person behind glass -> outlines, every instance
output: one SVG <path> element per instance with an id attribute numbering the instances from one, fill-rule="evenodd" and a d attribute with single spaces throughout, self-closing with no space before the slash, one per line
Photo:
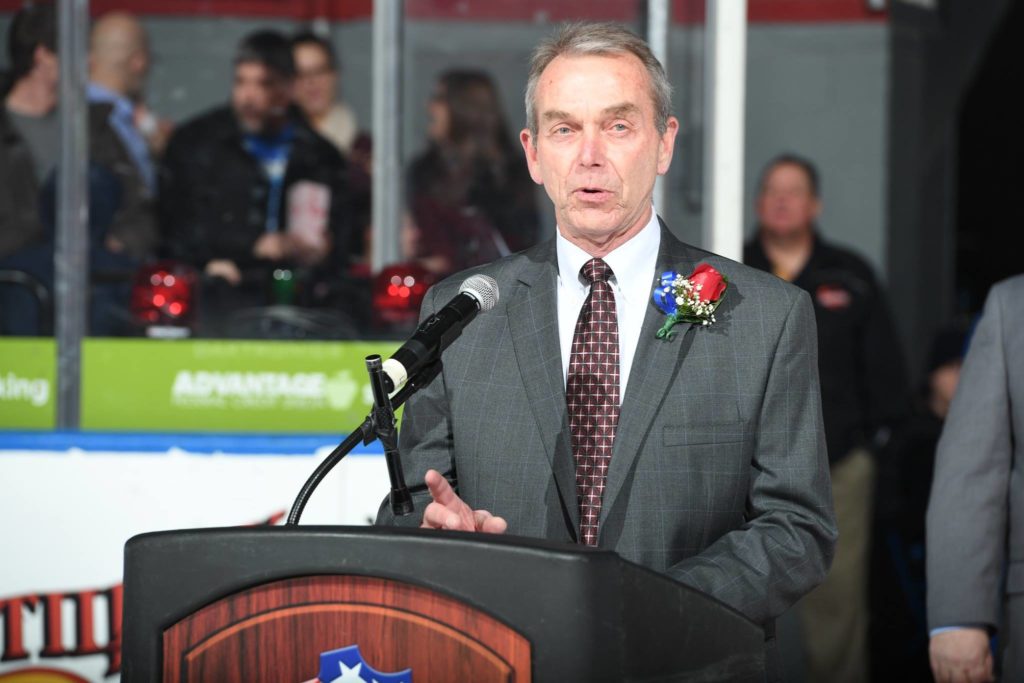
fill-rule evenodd
<path id="1" fill-rule="evenodd" d="M 840 533 L 835 559 L 826 581 L 803 599 L 799 606 L 810 682 L 868 681 L 868 557 L 875 470 L 874 454 L 909 411 L 909 394 L 903 357 L 884 295 L 867 263 L 856 254 L 823 241 L 815 225 L 821 209 L 819 176 L 814 164 L 804 158 L 787 153 L 771 160 L 762 171 L 757 201 L 758 233 L 745 245 L 744 262 L 795 284 L 811 295 L 817 322 L 822 408 L 837 521 Z"/>
<path id="2" fill-rule="evenodd" d="M 313 128 L 347 156 L 351 153 L 358 131 L 356 116 L 350 107 L 338 98 L 338 89 L 340 70 L 335 52 L 330 42 L 312 32 L 301 32 L 292 38 L 293 56 L 295 63 L 296 74 L 294 95 L 296 103 L 306 116 Z"/>
<path id="3" fill-rule="evenodd" d="M 89 83 L 87 93 L 89 102 L 104 105 L 110 110 L 105 119 L 133 163 L 122 172 L 122 192 L 125 202 L 124 210 L 131 215 L 125 218 L 139 226 L 134 235 L 145 234 L 151 241 L 150 248 L 155 247 L 156 232 L 155 211 L 156 174 L 149 140 L 138 124 L 136 116 L 136 103 L 140 102 L 151 62 L 147 35 L 140 22 L 130 14 L 113 11 L 98 18 L 91 29 L 89 51 Z M 130 245 L 133 252 L 138 250 L 135 245 Z"/>
<path id="4" fill-rule="evenodd" d="M 342 152 L 349 164 L 349 180 L 352 208 L 351 243 L 346 247 L 353 265 L 365 270 L 369 268 L 369 246 L 372 229 L 370 218 L 370 192 L 372 171 L 369 151 L 370 139 L 367 133 L 360 133 L 356 117 L 351 108 L 338 98 L 338 85 L 341 70 L 333 47 L 329 41 L 308 30 L 297 34 L 292 38 L 293 54 L 296 71 L 294 95 L 296 104 L 302 111 L 313 128 Z"/>
<path id="5" fill-rule="evenodd" d="M 0 108 L 0 268 L 27 273 L 47 289 L 52 289 L 55 234 L 56 169 L 59 159 L 59 124 L 57 116 L 59 73 L 56 9 L 52 3 L 30 3 L 16 13 L 8 27 L 7 46 L 11 69 L 3 88 L 3 104 Z M 124 274 L 155 252 L 157 236 L 146 192 L 130 192 L 142 183 L 125 147 L 108 123 L 112 106 L 104 101 L 90 104 L 88 121 L 89 165 L 88 173 L 90 270 Z M 0 294 L 0 334 L 37 334 L 48 327 L 38 303 L 26 289 L 3 285 Z M 103 313 L 122 302 L 116 282 L 91 287 L 92 313 L 90 332 L 97 334 L 112 334 L 111 318 Z"/>
<path id="6" fill-rule="evenodd" d="M 237 47 L 230 104 L 207 111 L 180 126 L 169 141 L 160 173 L 160 216 L 167 255 L 200 268 L 208 277 L 219 279 L 236 288 L 226 303 L 264 304 L 267 266 L 323 267 L 324 272 L 342 273 L 347 254 L 336 246 L 349 243 L 347 164 L 335 147 L 313 130 L 292 103 L 294 65 L 290 40 L 275 31 L 257 31 L 246 36 Z M 256 273 L 260 277 L 244 278 L 245 273 Z"/>
<path id="7" fill-rule="evenodd" d="M 412 255 L 431 271 L 446 275 L 532 246 L 538 239 L 538 214 L 533 187 L 525 164 L 505 121 L 496 87 L 488 75 L 480 71 L 454 70 L 444 73 L 439 79 L 434 96 L 429 105 L 429 146 L 411 165 L 408 175 L 409 206 L 415 237 Z"/>

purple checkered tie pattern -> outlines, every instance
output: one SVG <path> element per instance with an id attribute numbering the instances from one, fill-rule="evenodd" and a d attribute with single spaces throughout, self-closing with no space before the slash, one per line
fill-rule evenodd
<path id="1" fill-rule="evenodd" d="M 594 258 L 582 265 L 581 274 L 592 285 L 580 312 L 575 328 L 569 363 L 566 394 L 576 472 L 577 495 L 580 508 L 580 540 L 587 545 L 596 545 L 602 500 L 620 410 L 619 397 L 620 356 L 617 318 L 614 295 L 608 280 L 614 274 L 602 259 Z"/>

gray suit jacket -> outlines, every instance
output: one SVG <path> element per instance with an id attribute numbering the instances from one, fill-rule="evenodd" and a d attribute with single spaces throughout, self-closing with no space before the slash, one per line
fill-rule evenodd
<path id="1" fill-rule="evenodd" d="M 680 326 L 670 342 L 654 338 L 665 316 L 649 302 L 621 410 L 600 518 L 599 545 L 705 592 L 765 626 L 823 579 L 830 564 L 836 534 L 821 414 L 814 315 L 806 293 L 770 275 L 681 243 L 663 227 L 657 270 L 689 274 L 700 261 L 710 263 L 730 279 L 730 286 L 712 327 Z M 471 272 L 487 273 L 499 283 L 500 303 L 477 318 L 445 353 L 443 374 L 406 404 L 401 433 L 402 460 L 410 482 L 421 482 L 427 467 L 449 476 L 468 505 L 505 517 L 511 534 L 576 542 L 579 518 L 557 325 L 555 245 L 553 240 L 436 285 L 424 303 L 426 315 L 456 295 L 459 284 Z M 417 524 L 430 497 L 422 489 L 417 495 L 417 514 L 397 521 L 383 505 L 377 523 Z"/>
<path id="2" fill-rule="evenodd" d="M 930 629 L 954 625 L 983 625 L 994 629 L 1007 624 L 1014 638 L 1004 662 L 1004 680 L 1017 681 L 1024 672 L 1020 650 L 1024 645 L 1024 606 L 1019 599 L 1024 591 L 1024 275 L 997 284 L 991 290 L 962 369 L 959 383 L 938 447 L 927 519 L 928 620 Z"/>

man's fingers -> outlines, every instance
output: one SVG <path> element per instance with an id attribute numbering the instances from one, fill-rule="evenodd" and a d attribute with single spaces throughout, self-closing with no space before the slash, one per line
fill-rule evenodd
<path id="1" fill-rule="evenodd" d="M 475 529 L 472 519 L 468 514 L 464 516 L 437 502 L 432 502 L 425 508 L 421 528 L 445 529 L 449 530 L 474 531 Z"/>
<path id="2" fill-rule="evenodd" d="M 476 530 L 488 533 L 504 533 L 507 528 L 507 523 L 503 518 L 494 516 L 489 512 L 485 510 L 477 510 L 473 512 L 475 525 Z"/>
<path id="3" fill-rule="evenodd" d="M 427 471 L 425 478 L 425 482 L 433 499 L 442 505 L 448 506 L 455 502 L 462 502 L 454 491 L 449 483 L 440 473 L 432 469 Z"/>

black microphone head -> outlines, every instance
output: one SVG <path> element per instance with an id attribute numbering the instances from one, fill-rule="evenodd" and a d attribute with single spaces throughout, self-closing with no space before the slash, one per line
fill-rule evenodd
<path id="1" fill-rule="evenodd" d="M 473 297 L 478 302 L 481 313 L 491 310 L 496 304 L 499 298 L 498 285 L 495 279 L 487 275 L 477 274 L 466 279 L 460 286 L 460 293 L 466 293 Z"/>

